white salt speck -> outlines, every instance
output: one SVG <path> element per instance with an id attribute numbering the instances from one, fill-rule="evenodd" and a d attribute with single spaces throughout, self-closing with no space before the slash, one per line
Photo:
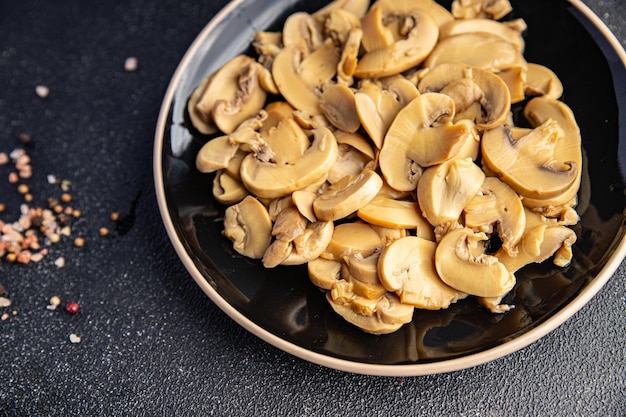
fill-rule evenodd
<path id="1" fill-rule="evenodd" d="M 56 176 L 52 175 L 48 175 L 47 178 L 48 183 L 50 184 L 54 184 L 58 181 L 57 180 Z"/>
<path id="2" fill-rule="evenodd" d="M 134 71 L 137 69 L 138 65 L 138 61 L 136 57 L 128 57 L 125 61 L 124 67 L 126 71 Z"/>
<path id="3" fill-rule="evenodd" d="M 70 342 L 74 344 L 82 342 L 81 341 L 81 337 L 73 333 L 69 335 L 69 338 Z"/>
<path id="4" fill-rule="evenodd" d="M 46 98 L 49 94 L 49 88 L 43 85 L 37 85 L 35 89 L 37 95 L 42 98 Z"/>
<path id="5" fill-rule="evenodd" d="M 63 268 L 61 267 L 65 266 L 65 259 L 64 257 L 60 257 L 55 260 L 55 265 L 59 268 Z"/>
<path id="6" fill-rule="evenodd" d="M 10 299 L 5 297 L 0 297 L 0 307 L 5 308 L 3 307 L 8 307 L 12 305 L 12 303 Z"/>

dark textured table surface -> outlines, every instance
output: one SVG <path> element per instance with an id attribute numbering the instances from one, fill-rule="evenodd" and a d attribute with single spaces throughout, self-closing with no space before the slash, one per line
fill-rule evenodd
<path id="1" fill-rule="evenodd" d="M 0 261 L 0 282 L 12 306 L 0 307 L 0 416 L 126 415 L 234 415 L 476 416 L 622 416 L 626 414 L 626 309 L 626 263 L 583 309 L 549 335 L 509 356 L 467 370 L 425 377 L 378 377 L 347 374 L 308 363 L 276 349 L 241 328 L 213 304 L 188 275 L 169 242 L 158 211 L 152 179 L 152 145 L 158 112 L 169 80 L 190 42 L 227 1 L 164 0 L 50 1 L 0 1 L 0 153 L 23 147 L 30 157 L 33 176 L 27 181 L 35 208 L 47 206 L 49 197 L 61 198 L 64 186 L 73 199 L 68 204 L 81 213 L 71 219 L 71 234 L 50 247 L 42 261 L 25 264 Z M 626 44 L 626 9 L 622 0 L 590 0 L 586 2 L 617 36 L 622 45 Z M 0 165 L 0 203 L 5 205 L 2 219 L 17 218 L 22 197 L 7 180 L 10 167 Z M 125 60 L 132 56 L 139 60 L 136 71 L 125 70 Z M 78 314 L 66 313 L 65 302 L 79 303 Z M 55 311 L 48 307 L 54 295 L 63 302 Z M 49 88 L 45 99 L 36 93 L 37 85 Z M 84 247 L 74 246 L 75 237 L 84 237 Z M 109 229 L 107 237 L 99 234 L 102 227 Z M 113 212 L 119 213 L 119 221 L 110 219 Z M 64 257 L 64 267 L 54 265 Z"/>

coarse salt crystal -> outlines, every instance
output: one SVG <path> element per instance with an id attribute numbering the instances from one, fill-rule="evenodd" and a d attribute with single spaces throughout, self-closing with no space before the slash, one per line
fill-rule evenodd
<path id="1" fill-rule="evenodd" d="M 126 71 L 134 71 L 137 69 L 138 65 L 138 61 L 136 57 L 128 57 L 125 61 L 124 67 Z"/>
<path id="2" fill-rule="evenodd" d="M 81 341 L 81 337 L 73 333 L 69 335 L 69 338 L 70 342 L 74 344 L 82 342 Z"/>
<path id="3" fill-rule="evenodd" d="M 51 184 L 55 184 L 57 183 L 57 179 L 56 176 L 52 175 L 48 175 L 47 178 L 48 183 Z"/>
<path id="4" fill-rule="evenodd" d="M 37 85 L 35 89 L 37 95 L 42 98 L 46 98 L 49 94 L 49 88 L 43 85 Z"/>
<path id="5" fill-rule="evenodd" d="M 59 268 L 61 268 L 65 266 L 65 259 L 64 257 L 60 257 L 55 260 L 55 265 Z"/>

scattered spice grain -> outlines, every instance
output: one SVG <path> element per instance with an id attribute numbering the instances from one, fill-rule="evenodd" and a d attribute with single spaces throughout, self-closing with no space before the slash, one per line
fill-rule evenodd
<path id="1" fill-rule="evenodd" d="M 42 98 L 45 98 L 49 96 L 50 91 L 48 87 L 44 85 L 38 85 L 35 87 L 35 91 L 38 96 Z"/>
<path id="2" fill-rule="evenodd" d="M 108 228 L 104 227 L 101 227 L 99 230 L 100 237 L 101 236 L 106 236 L 110 233 L 109 232 Z"/>
<path id="3" fill-rule="evenodd" d="M 81 342 L 81 337 L 73 333 L 71 335 L 70 333 L 69 339 L 71 343 L 76 344 Z"/>
<path id="4" fill-rule="evenodd" d="M 79 306 L 77 303 L 73 302 L 68 302 L 65 307 L 66 311 L 70 314 L 76 314 L 79 310 Z"/>
<path id="5" fill-rule="evenodd" d="M 77 237 L 74 241 L 74 245 L 77 247 L 83 247 L 85 245 L 85 241 L 84 238 L 80 237 Z"/>

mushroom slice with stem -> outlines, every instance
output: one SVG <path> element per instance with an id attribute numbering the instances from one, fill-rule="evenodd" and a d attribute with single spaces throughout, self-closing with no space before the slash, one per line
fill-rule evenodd
<path id="1" fill-rule="evenodd" d="M 454 17 L 458 19 L 479 18 L 485 18 L 497 20 L 501 19 L 513 10 L 509 0 L 454 0 L 452 3 L 451 10 Z"/>
<path id="2" fill-rule="evenodd" d="M 351 89 L 343 85 L 337 84 L 331 84 L 325 89 L 320 98 L 320 106 L 323 113 L 333 126 L 343 131 L 351 133 L 356 132 L 360 126 L 360 120 L 356 109 L 355 96 Z"/>
<path id="3" fill-rule="evenodd" d="M 386 2 L 376 2 L 362 20 L 363 37 L 362 42 L 366 52 L 360 59 L 354 72 L 355 76 L 359 78 L 378 78 L 401 73 L 418 65 L 426 58 L 436 45 L 438 37 L 438 27 L 434 20 L 427 11 L 419 9 L 412 9 L 400 12 L 394 7 L 396 3 Z"/>
<path id="4" fill-rule="evenodd" d="M 513 68 L 526 68 L 526 62 L 522 54 L 515 45 L 494 34 L 479 32 L 471 32 L 456 35 L 440 40 L 423 64 L 424 68 L 433 68 L 441 64 L 450 62 L 463 63 L 497 73 Z"/>
<path id="5" fill-rule="evenodd" d="M 371 224 L 385 227 L 407 229 L 416 231 L 417 236 L 425 239 L 434 241 L 435 237 L 432 225 L 422 216 L 418 203 L 413 201 L 406 201 L 393 199 L 382 196 L 378 196 L 357 211 L 357 215 L 363 220 Z"/>
<path id="6" fill-rule="evenodd" d="M 475 67 L 460 63 L 444 63 L 429 70 L 420 79 L 418 87 L 421 93 L 440 92 L 450 96 L 454 99 L 456 116 L 455 121 L 459 120 L 459 116 L 474 104 L 478 104 L 478 108 L 471 120 L 476 122 L 477 129 L 487 130 L 495 127 L 503 123 L 509 115 L 511 103 L 509 90 L 506 84 L 496 75 L 491 72 Z"/>
<path id="7" fill-rule="evenodd" d="M 452 124 L 451 120 L 454 116 L 454 102 L 450 96 L 438 93 L 426 93 L 417 97 L 401 110 L 391 125 L 385 137 L 379 156 L 379 163 L 380 169 L 385 179 L 390 186 L 400 191 L 410 191 L 415 189 L 424 167 L 438 164 L 450 159 L 456 155 L 471 134 L 470 130 L 467 125 L 462 123 Z"/>
<path id="8" fill-rule="evenodd" d="M 559 216 L 563 211 L 567 211 L 576 201 L 576 196 L 580 187 L 582 172 L 582 160 L 581 137 L 580 131 L 572 110 L 563 102 L 547 96 L 531 98 L 524 109 L 524 115 L 532 126 L 540 126 L 550 119 L 556 122 L 563 132 L 563 137 L 555 144 L 554 157 L 561 161 L 571 161 L 577 168 L 576 177 L 569 187 L 557 196 L 550 197 L 546 196 L 536 198 L 526 196 L 523 201 L 525 206 L 554 212 L 554 215 Z"/>
<path id="9" fill-rule="evenodd" d="M 240 203 L 230 206 L 225 210 L 223 235 L 233 242 L 233 248 L 240 254 L 253 259 L 258 259 L 262 258 L 271 241 L 272 222 L 265 206 L 252 196 L 247 196 Z"/>
<path id="10" fill-rule="evenodd" d="M 313 16 L 318 19 L 323 18 L 327 15 L 334 10 L 339 9 L 347 11 L 351 13 L 356 17 L 360 19 L 361 17 L 365 15 L 370 4 L 370 0 L 336 0 L 331 2 L 327 5 L 313 13 Z"/>
<path id="11" fill-rule="evenodd" d="M 266 144 L 272 151 L 272 161 L 279 165 L 294 163 L 303 155 L 310 146 L 309 137 L 293 118 L 285 118 L 278 122 L 277 126 L 273 127 L 266 131 L 261 130 L 260 133 Z"/>
<path id="12" fill-rule="evenodd" d="M 282 32 L 282 42 L 284 47 L 299 46 L 303 46 L 307 52 L 315 51 L 322 46 L 324 42 L 323 28 L 321 23 L 316 20 L 313 16 L 305 12 L 297 12 L 289 15 L 285 21 Z"/>
<path id="13" fill-rule="evenodd" d="M 563 94 L 563 86 L 557 75 L 550 69 L 543 65 L 532 63 L 528 63 L 526 77 L 525 94 L 533 96 L 541 96 L 545 95 L 558 100 Z"/>
<path id="14" fill-rule="evenodd" d="M 280 263 L 282 265 L 301 265 L 318 258 L 328 245 L 332 237 L 334 227 L 333 222 L 327 222 L 319 221 L 312 223 L 308 223 L 306 228 L 302 234 L 293 239 L 291 243 L 292 247 L 288 254 Z M 265 257 L 263 266 L 272 267 L 265 264 Z"/>
<path id="15" fill-rule="evenodd" d="M 197 154 L 195 162 L 196 168 L 203 173 L 210 173 L 227 167 L 235 156 L 239 148 L 239 144 L 231 141 L 228 135 L 224 135 L 212 139 L 205 143 Z"/>
<path id="16" fill-rule="evenodd" d="M 313 203 L 318 196 L 315 192 L 307 190 L 296 190 L 291 194 L 291 198 L 294 204 L 302 215 L 310 222 L 314 222 L 318 221 L 313 209 Z"/>
<path id="17" fill-rule="evenodd" d="M 380 251 L 376 251 L 368 256 L 366 256 L 361 253 L 355 253 L 347 255 L 343 259 L 345 266 L 351 277 L 362 282 L 370 284 L 380 284 L 377 267 Z"/>
<path id="18" fill-rule="evenodd" d="M 240 173 L 243 184 L 254 194 L 262 198 L 275 198 L 284 196 L 324 179 L 337 158 L 338 148 L 334 135 L 326 128 L 320 127 L 312 131 L 314 139 L 311 145 L 302 156 L 291 164 L 284 164 L 280 165 L 269 161 L 263 161 L 253 154 L 248 155 L 241 163 Z"/>
<path id="19" fill-rule="evenodd" d="M 272 68 L 272 73 L 276 85 L 279 91 L 292 106 L 310 115 L 323 114 L 320 105 L 320 95 L 325 85 L 336 75 L 337 67 L 341 56 L 330 38 L 319 48 L 309 53 L 301 43 L 287 46 L 276 56 Z"/>
<path id="20" fill-rule="evenodd" d="M 506 124 L 485 132 L 482 139 L 482 149 L 483 163 L 493 172 L 524 198 L 547 199 L 558 196 L 569 189 L 576 181 L 578 177 L 579 163 L 563 158 L 568 156 L 557 153 L 558 142 L 563 140 L 563 131 L 555 121 L 550 119 L 515 141 L 512 135 L 510 129 Z"/>
<path id="21" fill-rule="evenodd" d="M 328 292 L 326 298 L 333 310 L 348 322 L 366 332 L 373 334 L 387 334 L 395 332 L 405 324 L 411 322 L 413 315 L 414 307 L 400 302 L 399 298 L 394 294 L 388 293 L 375 300 L 369 300 L 364 297 L 360 297 L 353 293 L 348 282 L 341 280 L 338 285 L 336 283 L 332 290 Z"/>
<path id="22" fill-rule="evenodd" d="M 525 43 L 520 31 L 515 29 L 513 25 L 507 24 L 488 18 L 468 18 L 466 19 L 457 19 L 447 23 L 440 28 L 439 36 L 439 40 L 463 33 L 480 32 L 490 33 L 498 36 L 516 46 L 520 51 L 524 50 Z M 518 26 L 525 28 L 525 24 L 522 20 Z"/>
<path id="23" fill-rule="evenodd" d="M 435 254 L 435 261 L 436 269 L 440 277 L 445 283 L 461 292 L 481 297 L 499 297 L 509 292 L 515 284 L 516 280 L 514 275 L 494 256 L 485 254 L 485 242 L 489 240 L 485 233 L 476 233 L 468 228 L 460 228 L 448 232 L 438 244 Z"/>
<path id="24" fill-rule="evenodd" d="M 417 87 L 412 83 L 399 75 L 378 80 L 362 80 L 358 89 L 354 95 L 355 103 L 355 107 L 361 123 L 378 149 L 382 147 L 384 137 L 390 125 L 400 111 L 405 106 L 419 95 Z"/>
<path id="25" fill-rule="evenodd" d="M 232 205 L 238 203 L 250 193 L 248 191 L 241 182 L 231 176 L 224 170 L 219 170 L 214 178 L 212 192 L 215 199 L 220 203 L 226 205 Z"/>
<path id="26" fill-rule="evenodd" d="M 402 303 L 409 304 L 421 309 L 436 310 L 446 308 L 460 299 L 465 298 L 466 294 L 448 286 L 439 277 L 435 268 L 434 260 L 437 243 L 414 236 L 408 236 L 391 243 L 382 250 L 378 263 L 378 271 L 381 282 L 386 289 L 398 294 Z"/>
<path id="27" fill-rule="evenodd" d="M 480 189 L 485 179 L 485 173 L 469 159 L 459 159 L 455 158 L 438 165 L 426 169 L 417 186 L 417 197 L 419 205 L 425 218 L 434 226 L 448 225 L 457 222 L 464 208 L 474 197 Z"/>
<path id="28" fill-rule="evenodd" d="M 498 236 L 502 242 L 502 248 L 513 257 L 517 252 L 517 246 L 524 234 L 526 223 L 525 211 L 521 200 L 518 194 L 506 184 L 495 177 L 486 177 L 478 193 L 466 204 L 464 209 L 466 226 L 475 230 L 491 235 L 497 230 Z"/>
<path id="29" fill-rule="evenodd" d="M 194 127 L 202 133 L 211 133 L 216 130 L 212 126 L 227 134 L 233 132 L 240 123 L 258 113 L 265 103 L 267 93 L 259 86 L 259 77 L 260 71 L 263 67 L 252 58 L 244 55 L 239 55 L 226 63 L 215 73 L 211 75 L 206 84 L 201 84 L 202 92 L 197 95 L 197 100 L 189 101 L 189 108 L 192 121 L 200 119 L 202 123 L 194 123 Z"/>
<path id="30" fill-rule="evenodd" d="M 379 175 L 374 171 L 367 169 L 355 176 L 347 176 L 333 185 L 326 191 L 317 197 L 313 203 L 313 208 L 317 218 L 324 221 L 332 221 L 344 218 L 353 213 L 365 205 L 375 197 L 382 186 L 383 182 Z"/>

